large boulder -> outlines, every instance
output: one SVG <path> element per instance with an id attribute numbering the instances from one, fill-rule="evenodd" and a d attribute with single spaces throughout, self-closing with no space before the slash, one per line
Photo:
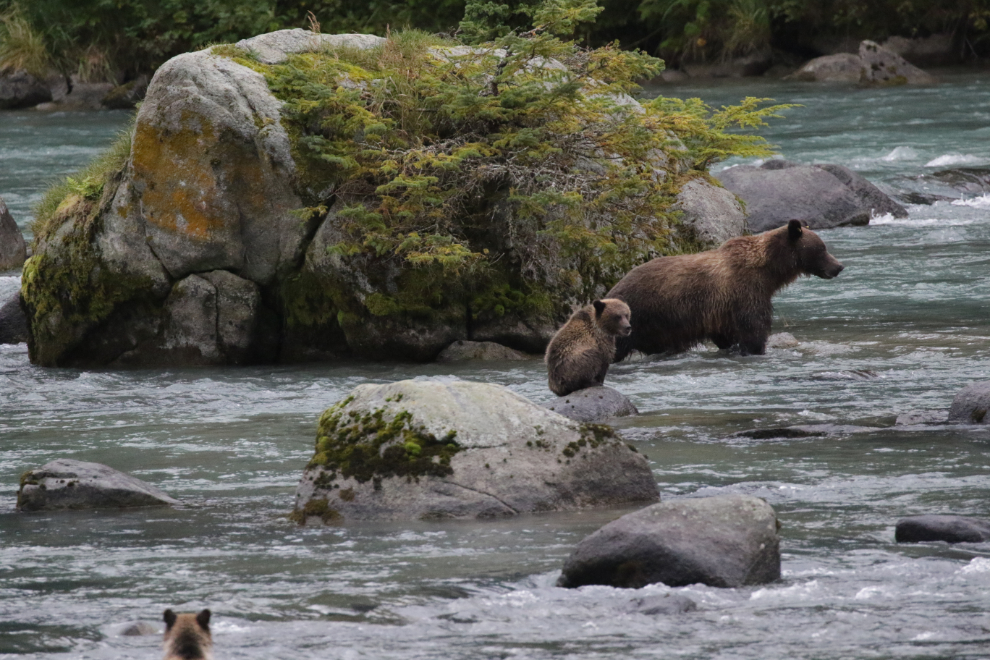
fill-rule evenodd
<path id="1" fill-rule="evenodd" d="M 0 197 L 0 271 L 19 269 L 26 259 L 26 243 L 20 230 L 8 209 L 2 197 Z"/>
<path id="2" fill-rule="evenodd" d="M 533 359 L 533 356 L 515 350 L 494 342 L 483 342 L 459 340 L 446 347 L 436 358 L 437 363 L 446 363 L 477 360 L 482 361 L 516 361 Z"/>
<path id="3" fill-rule="evenodd" d="M 546 408 L 570 419 L 581 422 L 599 422 L 612 418 L 639 414 L 637 408 L 626 396 L 614 389 L 606 386 L 597 386 L 579 390 L 565 396 L 558 397 L 545 404 Z"/>
<path id="4" fill-rule="evenodd" d="M 25 472 L 21 478 L 17 499 L 17 508 L 22 511 L 71 510 L 175 505 L 179 502 L 162 491 L 138 479 L 101 464 L 67 459 L 56 459 L 39 468 Z"/>
<path id="5" fill-rule="evenodd" d="M 7 73 L 0 73 L 0 110 L 27 108 L 52 100 L 52 94 L 49 86 L 45 80 L 38 78 L 24 70 L 18 70 Z"/>
<path id="6" fill-rule="evenodd" d="M 693 228 L 700 243 L 706 248 L 715 248 L 731 238 L 744 235 L 747 229 L 746 215 L 735 194 L 725 188 L 704 179 L 696 178 L 685 184 L 677 196 L 677 201 L 673 208 L 682 212 L 682 222 Z"/>
<path id="7" fill-rule="evenodd" d="M 315 453 L 298 484 L 293 518 L 302 524 L 312 519 L 327 522 L 466 519 L 506 517 L 522 513 L 626 506 L 659 500 L 658 488 L 645 458 L 616 436 L 610 427 L 580 424 L 549 411 L 500 386 L 454 380 L 417 379 L 382 385 L 360 385 L 346 398 L 323 413 L 319 425 Z"/>
<path id="8" fill-rule="evenodd" d="M 420 160 L 408 167 L 389 160 L 425 128 L 404 126 L 414 115 L 427 124 L 438 111 L 390 114 L 392 105 L 375 102 L 371 88 L 392 90 L 393 76 L 418 71 L 438 84 L 413 84 L 407 97 L 428 107 L 453 85 L 462 99 L 464 85 L 476 85 L 476 98 L 491 99 L 492 73 L 503 66 L 507 52 L 440 45 L 363 65 L 361 49 L 385 48 L 386 40 L 372 35 L 320 35 L 299 29 L 280 31 L 172 58 L 156 71 L 136 118 L 128 154 L 99 180 L 77 181 L 51 215 L 38 219 L 35 254 L 25 265 L 22 293 L 29 320 L 31 361 L 46 366 L 221 364 L 346 357 L 430 361 L 454 341 L 495 342 L 526 353 L 540 353 L 573 307 L 596 297 L 636 263 L 663 253 L 697 249 L 699 239 L 714 244 L 741 231 L 741 215 L 730 193 L 703 181 L 688 184 L 679 199 L 686 223 L 671 214 L 668 182 L 685 180 L 686 158 L 677 158 L 677 134 L 658 134 L 650 148 L 630 147 L 617 163 L 614 142 L 573 144 L 571 124 L 560 138 L 567 148 L 531 148 L 563 182 L 587 182 L 566 195 L 545 176 L 534 177 L 528 160 L 490 155 L 555 140 L 506 140 L 512 147 L 475 145 L 480 122 L 436 120 L 437 136 L 408 158 Z M 563 107 L 588 106 L 574 121 L 597 121 L 591 138 L 646 119 L 654 110 L 592 81 Z M 551 90 L 573 74 L 564 63 L 538 58 L 514 74 L 533 90 Z M 239 339 L 221 336 L 211 311 L 223 310 L 222 291 L 237 288 Z M 390 174 L 393 170 L 436 177 L 426 183 Z M 471 185 L 447 182 L 448 172 L 470 178 Z M 526 197 L 518 186 L 547 186 Z M 523 133 L 534 131 L 528 118 L 517 120 Z M 502 128 L 484 138 L 501 145 Z M 422 199 L 407 190 L 428 190 Z"/>
<path id="9" fill-rule="evenodd" d="M 918 84 L 929 85 L 938 82 L 935 77 L 907 62 L 904 58 L 872 41 L 864 40 L 859 46 L 859 57 L 863 65 L 861 83 L 868 85 L 878 85 L 882 86 L 908 84 Z"/>
<path id="10" fill-rule="evenodd" d="M 907 211 L 862 177 L 847 168 L 836 165 L 820 165 L 808 166 L 772 159 L 761 166 L 738 166 L 725 169 L 716 175 L 722 184 L 745 202 L 750 231 L 757 233 L 783 226 L 791 219 L 805 220 L 812 229 L 825 229 L 844 226 L 867 225 L 872 215 L 890 213 L 896 217 L 907 217 Z"/>
<path id="11" fill-rule="evenodd" d="M 594 584 L 628 588 L 638 588 L 658 582 L 673 586 L 683 586 L 696 583 L 717 587 L 736 587 L 768 583 L 780 579 L 780 557 L 777 519 L 774 510 L 763 500 L 752 496 L 734 495 L 722 497 L 686 499 L 660 503 L 624 516 L 606 525 L 579 543 L 565 564 L 557 585 L 571 588 Z"/>
<path id="12" fill-rule="evenodd" d="M 987 414 L 990 409 L 990 380 L 971 384 L 962 389 L 953 399 L 949 412 L 948 423 L 989 425 L 990 421 L 990 415 Z"/>
<path id="13" fill-rule="evenodd" d="M 953 515 L 920 515 L 907 517 L 898 520 L 895 530 L 895 541 L 907 543 L 941 541 L 949 543 L 971 542 L 980 543 L 990 541 L 990 521 L 975 518 Z"/>

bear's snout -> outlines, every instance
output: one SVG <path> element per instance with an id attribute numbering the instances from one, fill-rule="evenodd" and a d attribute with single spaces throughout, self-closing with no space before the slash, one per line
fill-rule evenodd
<path id="1" fill-rule="evenodd" d="M 624 324 L 620 326 L 618 335 L 621 337 L 628 337 L 632 332 L 632 327 L 629 322 L 625 322 Z"/>
<path id="2" fill-rule="evenodd" d="M 832 279 L 837 276 L 844 269 L 844 265 L 836 259 L 832 258 L 825 265 L 819 273 L 816 273 L 817 276 L 824 279 Z"/>

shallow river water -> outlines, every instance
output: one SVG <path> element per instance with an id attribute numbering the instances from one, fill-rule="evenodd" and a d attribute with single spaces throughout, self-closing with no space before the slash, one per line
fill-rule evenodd
<path id="1" fill-rule="evenodd" d="M 667 87 L 663 93 L 726 104 L 749 94 L 802 104 L 763 132 L 789 160 L 847 164 L 890 191 L 927 189 L 954 197 L 930 206 L 911 206 L 909 219 L 877 218 L 868 226 L 820 232 L 846 270 L 835 281 L 801 279 L 777 298 L 774 330 L 793 333 L 800 345 L 745 359 L 704 347 L 678 357 L 613 367 L 608 382 L 631 396 L 643 414 L 617 426 L 649 459 L 665 499 L 743 492 L 767 498 L 781 519 L 783 579 L 771 585 L 740 589 L 649 587 L 638 592 L 600 587 L 566 590 L 553 587 L 562 563 L 577 542 L 621 511 L 531 516 L 499 522 L 365 525 L 301 529 L 287 520 L 297 479 L 312 453 L 316 419 L 322 410 L 360 383 L 449 374 L 505 385 L 537 401 L 549 399 L 542 362 L 453 366 L 354 363 L 233 369 L 86 371 L 32 368 L 24 345 L 0 347 L 0 652 L 40 658 L 159 658 L 159 636 L 121 636 L 129 622 L 158 622 L 162 609 L 213 609 L 216 658 L 732 658 L 990 658 L 990 544 L 895 544 L 893 529 L 900 516 L 936 512 L 990 517 L 990 429 L 939 425 L 894 426 L 899 413 L 945 411 L 961 386 L 987 377 L 990 364 L 990 197 L 953 193 L 924 176 L 950 167 L 990 165 L 990 74 L 966 74 L 929 89 L 862 90 L 749 81 L 709 87 Z M 70 172 L 110 141 L 128 115 L 0 113 L 0 190 L 22 224 L 48 178 Z M 19 473 L 57 457 L 103 462 L 150 482 L 185 502 L 175 510 L 22 515 L 14 511 Z M 671 592 L 684 594 L 699 604 L 696 612 L 651 617 L 630 611 L 633 598 Z M 803 424 L 816 436 L 754 440 L 736 432 Z M 18 287 L 16 273 L 0 277 L 0 295 Z"/>

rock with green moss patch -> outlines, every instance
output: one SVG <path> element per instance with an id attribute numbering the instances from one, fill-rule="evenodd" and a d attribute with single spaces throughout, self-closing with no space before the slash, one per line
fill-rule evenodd
<path id="1" fill-rule="evenodd" d="M 297 488 L 294 519 L 300 522 L 315 520 L 331 523 L 366 520 L 379 521 L 496 518 L 524 513 L 627 506 L 659 500 L 658 488 L 646 460 L 619 439 L 609 427 L 579 424 L 540 407 L 501 386 L 447 379 L 417 379 L 388 384 L 359 386 L 348 397 L 327 410 L 320 419 L 315 452 Z"/>
<path id="2" fill-rule="evenodd" d="M 896 53 L 872 41 L 864 40 L 859 46 L 859 58 L 862 63 L 860 83 L 865 85 L 878 86 L 892 86 L 908 84 L 932 85 L 938 82 L 935 77 L 913 65 Z"/>

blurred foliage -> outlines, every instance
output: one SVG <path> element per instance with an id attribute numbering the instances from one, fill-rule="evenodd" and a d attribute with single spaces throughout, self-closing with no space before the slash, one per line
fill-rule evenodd
<path id="1" fill-rule="evenodd" d="M 274 29 L 309 26 L 307 15 L 312 11 L 325 33 L 362 32 L 384 35 L 387 29 L 415 28 L 432 33 L 443 33 L 474 43 L 501 37 L 530 23 L 536 0 L 368 0 L 360 3 L 341 0 L 0 0 L 0 67 L 52 68 L 86 78 L 130 76 L 151 71 L 171 56 L 215 43 L 228 43 Z M 595 22 L 579 25 L 575 37 L 585 46 L 600 46 L 618 40 L 623 48 L 637 47 L 662 56 L 674 65 L 681 60 L 710 61 L 778 47 L 812 57 L 821 40 L 926 36 L 938 32 L 951 32 L 961 56 L 990 55 L 990 0 L 600 0 L 601 13 Z"/>

